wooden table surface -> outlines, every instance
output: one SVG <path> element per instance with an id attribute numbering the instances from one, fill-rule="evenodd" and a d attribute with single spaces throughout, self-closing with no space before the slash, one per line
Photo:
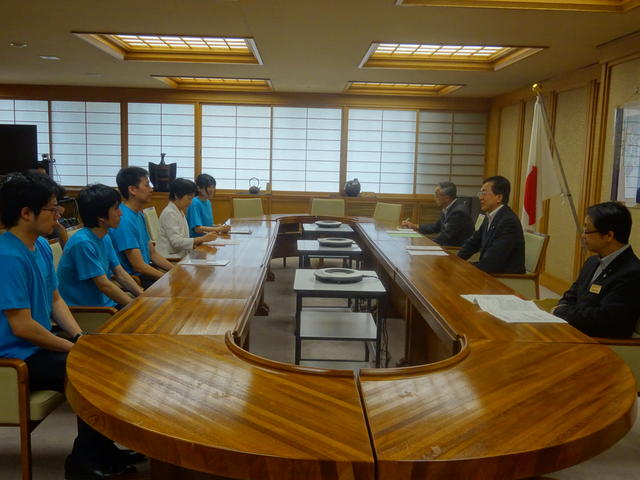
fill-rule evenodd
<path id="1" fill-rule="evenodd" d="M 109 437 L 149 456 L 194 470 L 213 471 L 219 475 L 241 478 L 297 478 L 301 479 L 348 478 L 373 478 L 374 461 L 357 385 L 352 371 L 343 376 L 305 374 L 254 365 L 232 354 L 226 346 L 224 336 L 190 335 L 112 335 L 89 335 L 77 344 L 68 360 L 69 377 L 67 395 L 76 412 Z"/>
<path id="2" fill-rule="evenodd" d="M 234 225 L 251 226 L 251 235 L 234 235 L 242 245 L 204 248 L 210 258 L 231 260 L 226 267 L 178 265 L 102 328 L 103 335 L 84 336 L 69 354 L 67 395 L 73 408 L 84 420 L 108 436 L 155 459 L 189 469 L 237 478 L 320 479 L 512 479 L 542 474 L 575 464 L 603 451 L 625 435 L 635 419 L 636 384 L 629 370 L 615 354 L 566 324 L 507 324 L 490 316 L 459 296 L 464 293 L 514 293 L 511 289 L 456 257 L 408 256 L 406 244 L 432 244 L 427 238 L 398 238 L 387 235 L 388 224 L 349 221 L 360 235 L 360 243 L 442 339 L 458 339 L 463 349 L 452 358 L 424 366 L 361 371 L 359 378 L 348 371 L 326 371 L 280 364 L 244 352 L 223 332 L 244 330 L 259 297 L 279 224 L 313 220 L 300 214 L 232 221 Z"/>

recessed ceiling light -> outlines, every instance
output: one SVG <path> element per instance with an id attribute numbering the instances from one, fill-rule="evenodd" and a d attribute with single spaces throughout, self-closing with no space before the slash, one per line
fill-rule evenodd
<path id="1" fill-rule="evenodd" d="M 398 68 L 440 70 L 477 70 L 494 71 L 499 70 L 515 62 L 541 51 L 544 47 L 495 46 L 473 45 L 443 45 L 421 44 L 407 44 L 387 42 L 373 42 L 361 63 L 359 68 Z"/>
<path id="2" fill-rule="evenodd" d="M 228 37 L 206 36 L 150 34 L 134 34 L 72 32 L 77 36 L 121 60 L 130 61 L 151 61 L 205 63 L 252 64 L 263 64 L 253 38 L 243 37 Z"/>
<path id="3" fill-rule="evenodd" d="M 382 82 L 350 81 L 345 91 L 347 93 L 377 95 L 399 95 L 422 96 L 443 96 L 461 88 L 464 85 L 446 84 L 410 83 Z"/>
<path id="4" fill-rule="evenodd" d="M 50 60 L 55 61 L 60 60 L 60 57 L 47 55 L 40 55 L 40 58 L 44 60 Z"/>
<path id="5" fill-rule="evenodd" d="M 23 48 L 27 47 L 28 44 L 26 42 L 22 41 L 11 41 L 9 44 L 9 46 L 16 48 Z"/>
<path id="6" fill-rule="evenodd" d="M 185 76 L 155 76 L 153 77 L 173 88 L 182 89 L 212 90 L 225 91 L 273 91 L 270 80 L 266 79 L 244 78 L 199 77 Z"/>
<path id="7" fill-rule="evenodd" d="M 625 12 L 633 9 L 639 6 L 638 2 L 629 0 L 568 0 L 564 1 L 526 0 L 396 0 L 396 5 L 405 6 L 428 6 L 451 7 L 491 8 L 500 9 L 522 9 L 578 11 L 609 12 Z"/>

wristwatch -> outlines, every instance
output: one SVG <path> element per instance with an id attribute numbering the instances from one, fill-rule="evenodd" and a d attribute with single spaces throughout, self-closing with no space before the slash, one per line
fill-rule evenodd
<path id="1" fill-rule="evenodd" d="M 72 343 L 76 343 L 80 337 L 85 335 L 89 332 L 83 331 L 79 333 L 78 333 L 71 339 Z"/>

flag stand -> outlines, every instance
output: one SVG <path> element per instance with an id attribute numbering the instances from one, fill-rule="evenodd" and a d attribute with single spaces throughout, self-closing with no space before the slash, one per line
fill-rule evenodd
<path id="1" fill-rule="evenodd" d="M 580 232 L 582 228 L 578 217 L 577 212 L 562 163 L 553 132 L 551 130 L 549 120 L 542 96 L 540 92 L 541 88 L 540 84 L 533 84 L 532 89 L 536 95 L 536 99 L 540 104 L 543 121 L 548 137 L 551 141 L 552 155 L 552 159 L 555 159 L 556 168 L 559 170 L 562 181 L 561 189 L 563 195 L 567 198 L 573 217 L 576 227 L 577 232 Z"/>

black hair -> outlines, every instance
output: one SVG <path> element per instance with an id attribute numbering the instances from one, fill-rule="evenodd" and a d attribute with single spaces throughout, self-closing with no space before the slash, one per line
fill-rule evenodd
<path id="1" fill-rule="evenodd" d="M 627 244 L 629 239 L 632 225 L 632 220 L 631 215 L 627 207 L 621 203 L 609 201 L 591 206 L 587 210 L 587 215 L 598 232 L 602 234 L 606 234 L 610 231 L 614 233 L 614 237 L 619 243 Z"/>
<path id="2" fill-rule="evenodd" d="M 23 208 L 27 207 L 38 217 L 43 207 L 50 202 L 52 195 L 59 199 L 64 195 L 64 188 L 59 185 L 47 175 L 27 171 L 23 173 L 11 173 L 4 178 L 0 184 L 0 218 L 5 228 L 10 228 L 17 225 Z"/>
<path id="3" fill-rule="evenodd" d="M 85 226 L 90 228 L 99 227 L 99 218 L 107 219 L 109 215 L 109 209 L 119 204 L 121 200 L 121 196 L 115 189 L 102 184 L 94 184 L 88 186 L 80 191 L 77 197 L 77 203 L 80 215 Z"/>
<path id="4" fill-rule="evenodd" d="M 175 200 L 181 198 L 185 195 L 190 195 L 188 194 L 197 195 L 197 189 L 196 184 L 192 181 L 188 179 L 182 178 L 178 178 L 170 184 L 169 195 L 169 200 Z"/>
<path id="5" fill-rule="evenodd" d="M 209 187 L 216 187 L 216 182 L 215 178 L 208 174 L 204 173 L 199 175 L 198 175 L 195 181 L 197 187 L 205 189 Z"/>
<path id="6" fill-rule="evenodd" d="M 131 186 L 137 187 L 142 179 L 149 176 L 148 171 L 140 167 L 126 167 L 128 168 L 123 168 L 117 173 L 116 181 L 119 190 L 121 194 L 125 199 L 129 199 L 129 192 L 128 188 Z"/>
<path id="7" fill-rule="evenodd" d="M 493 177 L 486 178 L 482 184 L 490 182 L 491 186 L 492 193 L 495 195 L 502 195 L 502 204 L 508 204 L 510 192 L 510 184 L 509 180 L 502 176 L 491 176 Z"/>
<path id="8" fill-rule="evenodd" d="M 453 182 L 447 181 L 443 181 L 438 184 L 439 188 L 440 186 L 441 193 L 453 199 L 457 198 L 457 190 L 456 186 Z"/>

